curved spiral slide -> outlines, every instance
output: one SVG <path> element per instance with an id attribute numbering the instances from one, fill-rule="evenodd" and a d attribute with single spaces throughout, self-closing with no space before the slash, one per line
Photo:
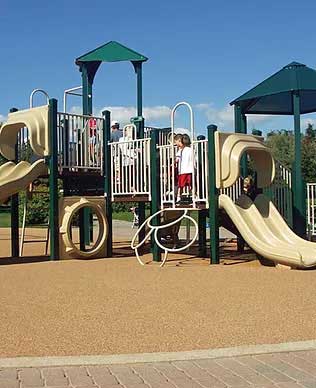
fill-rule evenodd
<path id="1" fill-rule="evenodd" d="M 235 203 L 226 195 L 219 195 L 219 206 L 225 210 L 235 225 L 246 242 L 254 251 L 268 260 L 295 268 L 306 268 L 316 266 L 316 244 L 305 240 L 296 235 L 289 227 L 273 204 L 268 198 L 261 194 L 257 196 L 254 202 L 248 197 L 243 194 Z"/>
<path id="2" fill-rule="evenodd" d="M 21 161 L 20 163 L 16 164 L 12 162 L 8 162 L 4 164 L 0 167 L 0 204 L 4 202 L 11 196 L 26 188 L 28 185 L 38 177 L 47 173 L 47 167 L 45 164 L 44 159 L 40 159 L 35 162 L 31 164 L 25 161 Z"/>

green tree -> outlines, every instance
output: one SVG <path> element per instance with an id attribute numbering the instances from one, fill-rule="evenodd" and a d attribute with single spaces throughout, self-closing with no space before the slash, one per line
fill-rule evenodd
<path id="1" fill-rule="evenodd" d="M 266 144 L 271 148 L 274 158 L 287 168 L 292 169 L 294 158 L 294 135 L 293 131 L 284 130 L 272 131 L 267 134 Z M 314 129 L 312 124 L 309 124 L 305 130 L 305 136 L 303 133 L 301 136 L 302 164 L 302 175 L 305 182 L 316 182 L 316 130 Z"/>
<path id="2" fill-rule="evenodd" d="M 283 129 L 276 131 L 272 131 L 267 134 L 266 144 L 271 148 L 273 156 L 277 160 L 283 165 L 288 168 L 291 168 L 294 158 L 294 136 L 293 132 Z"/>

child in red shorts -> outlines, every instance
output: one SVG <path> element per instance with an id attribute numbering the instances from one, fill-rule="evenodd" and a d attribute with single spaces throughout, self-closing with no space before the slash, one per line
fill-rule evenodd
<path id="1" fill-rule="evenodd" d="M 181 195 L 186 187 L 187 187 L 190 192 L 192 188 L 192 175 L 194 166 L 193 165 L 193 161 L 190 137 L 184 133 L 179 140 L 176 140 L 176 145 L 178 146 L 178 150 L 176 156 L 178 171 L 178 185 L 177 198 L 177 202 L 181 202 Z"/>

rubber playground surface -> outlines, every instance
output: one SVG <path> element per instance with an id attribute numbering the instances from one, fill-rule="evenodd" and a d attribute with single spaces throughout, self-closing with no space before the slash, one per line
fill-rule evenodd
<path id="1" fill-rule="evenodd" d="M 131 254 L 126 241 L 116 242 L 116 259 L 80 260 L 4 265 L 0 266 L 0 357 L 113 354 L 194 350 L 256 344 L 266 344 L 316 339 L 316 270 L 304 271 L 286 270 L 260 266 L 257 261 L 240 260 L 237 256 L 232 260 L 224 259 L 225 264 L 209 267 L 208 260 L 196 259 L 184 254 L 170 259 L 163 269 L 152 263 L 142 268 Z M 9 250 L 9 240 L 8 229 L 0 229 L 0 257 Z M 33 250 L 30 244 L 26 249 Z M 123 254 L 131 255 L 123 258 Z"/>

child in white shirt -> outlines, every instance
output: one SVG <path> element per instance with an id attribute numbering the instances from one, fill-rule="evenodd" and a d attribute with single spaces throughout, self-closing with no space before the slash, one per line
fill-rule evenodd
<path id="1" fill-rule="evenodd" d="M 185 134 L 180 137 L 177 136 L 175 139 L 175 142 L 178 147 L 178 150 L 176 154 L 176 159 L 178 174 L 178 185 L 177 198 L 177 202 L 181 202 L 181 195 L 186 187 L 190 192 L 192 188 L 192 176 L 194 167 L 192 151 L 191 146 L 191 141 L 188 135 Z"/>

